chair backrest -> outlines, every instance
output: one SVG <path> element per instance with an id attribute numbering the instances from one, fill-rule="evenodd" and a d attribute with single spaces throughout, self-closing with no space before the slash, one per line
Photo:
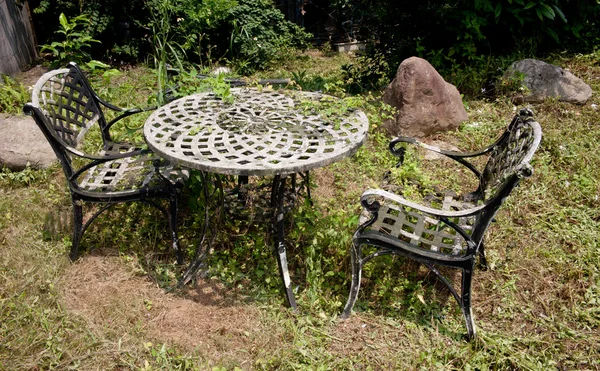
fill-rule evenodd
<path id="1" fill-rule="evenodd" d="M 40 77 L 34 87 L 32 94 L 32 102 L 25 105 L 24 110 L 26 114 L 31 115 L 46 137 L 58 158 L 68 179 L 77 171 L 73 165 L 73 156 L 86 158 L 86 154 L 81 147 L 84 137 L 94 125 L 99 124 L 103 142 L 111 139 L 107 137 L 106 122 L 96 96 L 83 73 L 74 63 L 70 63 L 67 68 L 50 71 Z"/>
<path id="2" fill-rule="evenodd" d="M 50 71 L 42 76 L 35 85 L 32 94 L 32 104 L 43 112 L 47 117 L 54 131 L 69 145 L 77 148 L 90 128 L 98 124 L 101 131 L 103 142 L 109 141 L 107 125 L 97 96 L 92 89 L 83 73 L 76 64 L 70 62 L 67 68 Z"/>
<path id="3" fill-rule="evenodd" d="M 541 141 L 542 134 L 540 125 L 533 118 L 533 112 L 529 109 L 523 109 L 514 118 L 501 138 L 494 144 L 486 165 L 482 173 L 480 183 L 480 190 L 483 201 L 486 201 L 493 197 L 496 197 L 503 187 L 508 186 L 516 179 L 520 179 L 524 177 L 529 177 L 533 171 L 529 163 L 538 147 Z"/>
<path id="4" fill-rule="evenodd" d="M 473 230 L 471 237 L 477 244 L 481 241 L 486 230 L 500 207 L 506 198 L 519 183 L 521 179 L 531 176 L 533 172 L 530 162 L 541 141 L 542 135 L 541 127 L 533 118 L 533 112 L 529 109 L 522 109 L 511 122 L 503 135 L 491 146 L 490 156 L 481 175 L 478 193 L 482 199 L 487 205 Z"/>
<path id="5" fill-rule="evenodd" d="M 57 128 L 52 124 L 50 119 L 39 107 L 35 106 L 31 103 L 27 103 L 23 109 L 24 113 L 33 117 L 36 123 L 43 133 L 48 141 L 60 162 L 67 179 L 70 179 L 76 171 L 73 165 L 73 155 L 79 155 L 79 151 L 73 146 L 77 143 L 73 139 L 73 134 L 63 128 Z M 85 157 L 83 153 L 80 153 L 81 157 Z"/>

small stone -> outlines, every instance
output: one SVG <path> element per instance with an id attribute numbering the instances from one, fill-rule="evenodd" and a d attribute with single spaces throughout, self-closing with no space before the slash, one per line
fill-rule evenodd
<path id="1" fill-rule="evenodd" d="M 214 75 L 227 74 L 231 73 L 231 69 L 227 67 L 221 66 L 215 68 L 211 71 L 211 75 Z"/>
<path id="2" fill-rule="evenodd" d="M 423 159 L 430 161 L 438 161 L 451 160 L 444 155 L 428 150 L 424 149 L 422 155 Z M 455 146 L 451 144 L 437 140 L 432 141 L 425 143 L 439 149 L 444 150 L 450 151 L 459 152 L 459 149 Z"/>

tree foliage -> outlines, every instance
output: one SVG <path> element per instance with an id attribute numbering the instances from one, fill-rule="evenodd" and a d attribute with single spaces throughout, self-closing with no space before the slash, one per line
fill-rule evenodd
<path id="1" fill-rule="evenodd" d="M 51 44 L 54 40 L 53 32 L 60 27 L 58 22 L 59 14 L 64 13 L 68 20 L 84 13 L 91 20 L 85 36 L 102 41 L 100 45 L 94 45 L 91 52 L 93 58 L 116 62 L 137 62 L 146 60 L 156 52 L 156 41 L 160 39 L 162 47 L 175 47 L 167 53 L 170 59 L 182 57 L 191 62 L 206 64 L 226 58 L 232 60 L 245 72 L 267 67 L 271 62 L 281 57 L 289 47 L 307 47 L 310 35 L 296 25 L 287 21 L 271 0 L 80 0 L 76 2 L 65 0 L 41 0 L 32 2 L 34 9 L 34 21 L 40 44 Z"/>
<path id="2" fill-rule="evenodd" d="M 450 71 L 457 68 L 468 68 L 477 64 L 484 78 L 493 71 L 484 71 L 481 67 L 498 68 L 495 64 L 488 62 L 507 55 L 518 55 L 530 57 L 541 56 L 548 52 L 568 50 L 580 52 L 590 51 L 600 42 L 600 3 L 596 0 L 428 0 L 398 3 L 394 0 L 333 0 L 331 5 L 347 18 L 360 25 L 360 37 L 370 43 L 369 58 L 378 55 L 385 59 L 389 66 L 388 77 L 392 77 L 402 60 L 415 55 L 425 58 L 439 70 Z"/>
<path id="3" fill-rule="evenodd" d="M 596 21 L 600 12 L 600 4 L 595 0 L 449 0 L 431 0 L 403 3 L 400 7 L 395 0 L 334 0 L 334 6 L 344 9 L 347 16 L 359 21 L 363 28 L 362 36 L 379 42 L 381 46 L 403 54 L 414 50 L 415 46 L 421 46 L 431 50 L 444 49 L 450 56 L 455 55 L 467 60 L 480 54 L 500 54 L 510 50 L 525 40 L 537 51 L 541 52 L 564 47 L 590 48 L 595 45 L 600 35 L 600 29 Z M 588 34 L 594 34 L 592 39 L 584 38 L 581 32 L 585 29 Z"/>

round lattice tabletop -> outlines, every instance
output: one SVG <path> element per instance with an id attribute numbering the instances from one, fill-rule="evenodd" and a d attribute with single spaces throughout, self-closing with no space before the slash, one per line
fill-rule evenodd
<path id="1" fill-rule="evenodd" d="M 355 153 L 365 141 L 368 129 L 368 120 L 363 112 L 348 108 L 344 101 L 324 94 L 284 90 L 277 91 L 237 88 L 232 90 L 229 99 L 222 99 L 211 93 L 202 93 L 183 97 L 157 109 L 147 120 L 144 126 L 144 136 L 149 147 L 159 155 L 179 165 L 209 172 L 232 175 L 271 175 L 304 172 L 332 163 Z"/>

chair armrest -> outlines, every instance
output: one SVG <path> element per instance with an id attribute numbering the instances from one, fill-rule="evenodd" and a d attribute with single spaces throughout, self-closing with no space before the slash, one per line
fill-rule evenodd
<path id="1" fill-rule="evenodd" d="M 402 143 L 412 144 L 425 149 L 445 156 L 461 164 L 466 167 L 478 177 L 481 177 L 481 172 L 472 164 L 468 161 L 466 159 L 480 156 L 491 152 L 496 145 L 497 142 L 479 151 L 473 152 L 465 152 L 465 153 L 440 149 L 439 147 L 429 145 L 414 138 L 406 137 L 397 137 L 390 142 L 389 147 L 390 152 L 399 159 L 397 166 L 401 165 L 404 161 L 405 148 L 397 146 Z"/>
<path id="2" fill-rule="evenodd" d="M 410 201 L 396 194 L 380 189 L 369 189 L 364 192 L 361 197 L 361 203 L 367 210 L 371 210 L 371 206 L 373 203 L 372 198 L 378 198 L 392 202 L 403 206 L 412 208 L 416 210 L 436 217 L 449 218 L 466 217 L 476 215 L 486 208 L 487 204 L 483 204 L 472 208 L 456 211 L 451 211 L 436 209 Z"/>
<path id="3" fill-rule="evenodd" d="M 396 146 L 401 143 L 413 144 L 425 149 L 444 155 L 453 159 L 464 158 L 468 158 L 480 156 L 488 153 L 497 145 L 495 143 L 479 151 L 473 152 L 460 152 L 454 151 L 444 150 L 438 147 L 429 145 L 418 140 L 414 138 L 406 137 L 396 137 L 390 142 L 389 147 L 391 153 L 397 156 L 399 152 L 402 152 L 402 148 L 397 148 Z"/>
<path id="4" fill-rule="evenodd" d="M 125 109 L 115 106 L 109 105 L 111 106 L 105 106 L 113 110 L 118 112 L 122 112 L 122 113 L 107 123 L 106 130 L 108 130 L 117 122 L 124 118 L 132 115 L 138 113 L 150 111 L 157 109 L 157 106 L 153 106 L 144 108 L 139 108 Z"/>

